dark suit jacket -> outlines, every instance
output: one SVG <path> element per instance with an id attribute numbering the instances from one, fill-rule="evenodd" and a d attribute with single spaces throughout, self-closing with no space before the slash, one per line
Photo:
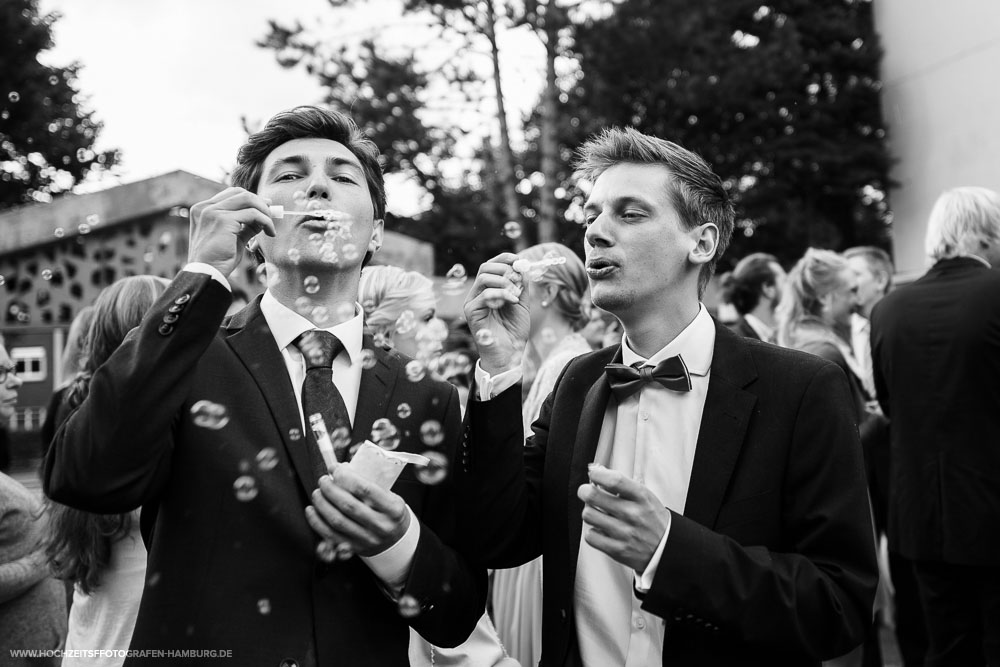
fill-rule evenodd
<path id="1" fill-rule="evenodd" d="M 891 549 L 911 559 L 933 560 L 966 565 L 1000 565 L 1000 341 L 1000 273 L 968 257 L 938 261 L 924 277 L 889 294 L 873 309 L 871 335 L 875 385 L 883 410 L 891 420 L 890 487 L 888 534 Z"/>
<path id="2" fill-rule="evenodd" d="M 757 332 L 750 325 L 742 315 L 741 317 L 730 326 L 731 330 L 744 337 L 757 340 L 761 340 Z"/>
<path id="3" fill-rule="evenodd" d="M 374 574 L 357 558 L 327 565 L 316 557 L 317 537 L 305 521 L 304 510 L 317 484 L 301 434 L 301 419 L 285 365 L 256 300 L 220 329 L 230 297 L 224 288 L 205 275 L 183 272 L 92 380 L 89 397 L 58 431 L 45 462 L 44 488 L 53 500 L 92 512 L 117 513 L 143 506 L 143 524 L 154 515 L 145 588 L 131 648 L 178 649 L 231 649 L 237 664 L 276 666 L 287 658 L 301 667 L 323 665 L 407 665 L 408 626 Z M 485 606 L 485 571 L 472 567 L 449 546 L 456 538 L 452 481 L 436 486 L 420 485 L 409 466 L 392 489 L 403 497 L 422 522 L 421 535 L 404 592 L 420 601 L 423 612 L 409 621 L 429 642 L 452 647 L 467 639 Z M 420 425 L 427 419 L 439 420 L 446 432 L 442 450 L 451 457 L 462 433 L 457 393 L 450 385 L 428 379 L 410 383 L 403 372 L 405 357 L 376 348 L 377 365 L 363 372 L 352 441 L 365 441 L 376 418 L 388 417 L 399 426 L 402 450 L 422 452 Z M 193 405 L 202 399 L 226 406 L 229 422 L 217 430 L 196 426 L 190 413 Z M 255 478 L 257 495 L 245 503 L 236 497 L 233 483 L 243 475 Z M 275 451 L 277 465 L 260 467 L 257 456 L 266 447 Z M 408 403 L 413 414 L 404 420 L 395 414 L 398 404 Z"/>
<path id="4" fill-rule="evenodd" d="M 871 622 L 877 575 L 873 536 L 853 404 L 842 371 L 819 358 L 744 339 L 717 324 L 716 346 L 684 515 L 674 514 L 665 551 L 642 607 L 667 621 L 663 665 L 814 665 L 858 646 Z M 517 419 L 519 388 L 511 388 L 490 401 L 471 403 L 461 471 L 465 532 L 489 567 L 511 567 L 544 553 L 543 665 L 580 665 L 573 608 L 573 591 L 582 526 L 578 487 L 587 482 L 587 464 L 593 460 L 606 408 L 612 396 L 602 368 L 621 353 L 617 346 L 579 357 L 568 364 L 542 410 L 525 447 Z"/>

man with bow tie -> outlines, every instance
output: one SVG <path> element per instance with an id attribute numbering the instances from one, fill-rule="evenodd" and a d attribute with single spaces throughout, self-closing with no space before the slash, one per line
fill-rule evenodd
<path id="1" fill-rule="evenodd" d="M 482 265 L 465 309 L 481 355 L 460 470 L 465 535 L 487 567 L 513 567 L 544 553 L 543 665 L 816 665 L 858 646 L 871 623 L 877 568 L 861 451 L 847 382 L 839 368 L 819 358 L 741 338 L 714 321 L 699 301 L 735 226 L 732 206 L 720 180 L 700 157 L 674 144 L 630 130 L 611 129 L 585 144 L 580 151 L 579 174 L 593 185 L 585 206 L 587 267 L 594 304 L 618 317 L 625 331 L 621 344 L 578 357 L 563 372 L 525 444 L 517 415 L 520 393 L 517 360 L 529 332 L 523 291 L 534 288 L 506 253 Z"/>

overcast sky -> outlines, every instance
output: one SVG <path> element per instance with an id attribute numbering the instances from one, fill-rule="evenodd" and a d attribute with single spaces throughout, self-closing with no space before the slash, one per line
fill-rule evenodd
<path id="1" fill-rule="evenodd" d="M 84 65 L 77 84 L 104 125 L 97 149 L 118 148 L 123 152 L 122 183 L 181 169 L 212 179 L 220 179 L 234 165 L 236 151 L 245 137 L 239 119 L 243 115 L 258 124 L 280 110 L 321 100 L 321 89 L 302 69 L 285 70 L 276 63 L 274 53 L 254 45 L 266 34 L 269 17 L 291 25 L 297 18 L 312 29 L 321 18 L 328 33 L 353 38 L 389 19 L 389 25 L 378 30 L 413 30 L 413 24 L 398 26 L 399 0 L 369 0 L 356 3 L 361 8 L 332 26 L 333 13 L 326 0 L 39 0 L 42 13 L 56 11 L 63 16 L 54 25 L 55 47 L 41 59 L 52 65 L 65 65 L 75 60 Z M 526 47 L 516 45 L 507 49 L 507 59 L 520 70 L 507 81 L 523 92 L 524 88 Z M 404 213 L 413 206 L 412 195 L 405 187 L 390 188 L 390 207 Z"/>

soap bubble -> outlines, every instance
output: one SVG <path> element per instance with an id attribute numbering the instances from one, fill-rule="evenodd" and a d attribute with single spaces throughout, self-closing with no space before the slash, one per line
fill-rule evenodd
<path id="1" fill-rule="evenodd" d="M 258 490 L 256 480 L 252 477 L 248 475 L 244 475 L 237 478 L 234 483 L 233 487 L 237 500 L 244 502 L 248 502 L 254 499 L 258 494 Z"/>
<path id="2" fill-rule="evenodd" d="M 517 239 L 521 237 L 522 233 L 521 225 L 515 221 L 510 221 L 504 224 L 503 233 L 508 239 Z"/>
<path id="3" fill-rule="evenodd" d="M 295 203 L 301 206 L 305 201 L 307 196 L 306 191 L 300 190 L 293 193 L 292 198 Z"/>
<path id="4" fill-rule="evenodd" d="M 337 307 L 336 312 L 339 321 L 342 322 L 350 319 L 355 316 L 355 306 L 351 303 L 342 303 Z"/>
<path id="5" fill-rule="evenodd" d="M 301 439 L 302 433 L 299 428 L 290 428 L 289 431 L 289 439 L 293 441 L 297 441 Z"/>
<path id="6" fill-rule="evenodd" d="M 307 202 L 306 206 L 306 210 L 312 212 L 318 211 L 323 208 L 323 203 L 316 199 L 312 199 Z"/>
<path id="7" fill-rule="evenodd" d="M 52 280 L 53 275 L 53 271 L 50 269 L 44 269 L 41 273 L 41 278 L 46 281 Z"/>
<path id="8" fill-rule="evenodd" d="M 392 348 L 392 342 L 388 335 L 384 332 L 376 332 L 373 336 L 373 344 L 378 347 L 383 348 Z"/>
<path id="9" fill-rule="evenodd" d="M 318 306 L 311 311 L 311 318 L 313 322 L 321 326 L 329 320 L 329 313 L 327 308 L 322 306 Z"/>
<path id="10" fill-rule="evenodd" d="M 346 426 L 341 426 L 334 429 L 330 434 L 330 439 L 335 451 L 339 452 L 349 448 L 351 435 L 350 431 Z"/>
<path id="11" fill-rule="evenodd" d="M 404 310 L 396 320 L 395 324 L 396 334 L 405 335 L 413 331 L 417 325 L 417 318 L 412 310 Z"/>
<path id="12" fill-rule="evenodd" d="M 424 364 L 417 360 L 412 360 L 406 364 L 405 371 L 407 379 L 412 382 L 419 382 L 426 376 L 426 368 Z"/>
<path id="13" fill-rule="evenodd" d="M 307 237 L 309 242 L 315 246 L 320 246 L 323 242 L 323 236 L 318 232 L 314 232 Z"/>
<path id="14" fill-rule="evenodd" d="M 2 275 L 0 275 L 0 286 L 3 286 L 5 283 L 5 277 Z"/>
<path id="15" fill-rule="evenodd" d="M 91 230 L 91 226 L 87 223 L 81 223 L 78 227 L 78 233 L 81 235 L 87 235 Z"/>
<path id="16" fill-rule="evenodd" d="M 343 543 L 335 545 L 335 556 L 338 561 L 346 561 L 353 557 L 354 553 L 350 545 Z"/>
<path id="17" fill-rule="evenodd" d="M 214 430 L 218 430 L 224 427 L 228 423 L 229 419 L 226 407 L 221 404 L 217 404 L 207 400 L 200 400 L 191 407 L 190 412 L 193 418 L 193 423 L 197 426 Z"/>
<path id="18" fill-rule="evenodd" d="M 91 226 L 91 227 L 96 226 L 100 223 L 100 216 L 95 213 L 86 216 L 85 220 L 87 224 Z"/>
<path id="19" fill-rule="evenodd" d="M 313 306 L 312 300 L 305 296 L 301 296 L 296 299 L 294 303 L 296 309 L 299 314 L 305 316 L 312 310 Z"/>
<path id="20" fill-rule="evenodd" d="M 262 598 L 258 600 L 257 605 L 259 613 L 263 615 L 268 615 L 271 611 L 271 604 L 268 598 Z"/>
<path id="21" fill-rule="evenodd" d="M 342 249 L 342 253 L 344 257 L 347 261 L 352 261 L 356 260 L 359 256 L 359 252 L 357 246 L 353 244 L 345 244 Z"/>
<path id="22" fill-rule="evenodd" d="M 20 101 L 20 94 L 16 91 L 12 91 L 8 93 L 8 98 L 11 103 L 16 103 Z"/>
<path id="23" fill-rule="evenodd" d="M 420 614 L 421 610 L 420 604 L 412 595 L 402 595 L 397 602 L 400 615 L 405 618 L 413 618 Z"/>
<path id="24" fill-rule="evenodd" d="M 258 468 L 263 471 L 269 471 L 274 469 L 278 463 L 278 456 L 276 450 L 273 448 L 268 447 L 260 450 L 256 457 Z"/>
<path id="25" fill-rule="evenodd" d="M 295 248 L 288 249 L 287 256 L 292 263 L 296 264 L 300 261 L 301 255 L 299 249 Z"/>
<path id="26" fill-rule="evenodd" d="M 519 258 L 512 263 L 511 268 L 515 271 L 521 274 L 525 273 L 529 270 L 531 266 L 531 262 L 524 258 Z"/>
<path id="27" fill-rule="evenodd" d="M 266 262 L 259 265 L 256 271 L 258 282 L 266 287 L 270 288 L 276 285 L 278 282 L 280 274 L 279 271 L 275 265 L 267 262 Z"/>
<path id="28" fill-rule="evenodd" d="M 396 426 L 389 420 L 385 418 L 381 418 L 372 423 L 371 439 L 377 445 L 387 450 L 394 450 L 400 445 L 400 440 Z"/>
<path id="29" fill-rule="evenodd" d="M 555 332 L 552 328 L 546 327 L 540 333 L 540 338 L 542 343 L 549 344 L 554 344 L 557 340 L 557 336 Z"/>
<path id="30" fill-rule="evenodd" d="M 475 339 L 478 345 L 485 346 L 492 346 L 495 342 L 495 337 L 492 331 L 488 329 L 482 329 L 475 333 Z"/>
<path id="31" fill-rule="evenodd" d="M 446 456 L 440 452 L 434 451 L 427 451 L 422 454 L 431 461 L 425 466 L 421 466 L 417 467 L 416 476 L 419 481 L 427 485 L 435 485 L 441 483 L 446 477 L 448 473 L 448 460 Z"/>
<path id="32" fill-rule="evenodd" d="M 365 370 L 370 370 L 376 365 L 377 361 L 375 353 L 369 349 L 363 349 L 360 356 L 362 368 Z"/>
<path id="33" fill-rule="evenodd" d="M 410 417 L 412 413 L 412 410 L 409 404 L 405 403 L 401 403 L 397 408 L 397 416 L 401 419 L 406 419 Z"/>
<path id="34" fill-rule="evenodd" d="M 245 474 L 250 472 L 252 467 L 249 461 L 245 459 L 241 459 L 238 463 L 238 469 L 241 474 Z"/>
<path id="35" fill-rule="evenodd" d="M 157 586 L 160 582 L 162 575 L 158 572 L 150 574 L 147 580 L 146 586 L 150 588 Z"/>
<path id="36" fill-rule="evenodd" d="M 330 540 L 322 540 L 317 544 L 316 551 L 317 558 L 321 561 L 327 563 L 332 563 L 336 558 L 336 545 Z"/>
<path id="37" fill-rule="evenodd" d="M 460 264 L 455 264 L 450 268 L 446 274 L 446 278 L 458 280 L 462 280 L 463 281 L 467 279 L 467 273 L 464 267 Z"/>
<path id="38" fill-rule="evenodd" d="M 440 423 L 435 420 L 428 420 L 423 423 L 420 428 L 421 439 L 423 443 L 429 446 L 437 446 L 444 440 L 444 432 Z"/>
<path id="39" fill-rule="evenodd" d="M 316 294 L 319 290 L 319 283 L 318 279 L 314 276 L 307 276 L 304 280 L 303 284 L 306 292 L 309 294 Z"/>
<path id="40" fill-rule="evenodd" d="M 63 238 L 65 232 L 63 228 L 60 227 L 55 229 L 54 234 L 56 238 Z"/>

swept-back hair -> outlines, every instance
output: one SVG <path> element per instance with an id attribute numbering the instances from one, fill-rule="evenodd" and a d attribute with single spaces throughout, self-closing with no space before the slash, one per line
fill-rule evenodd
<path id="1" fill-rule="evenodd" d="M 575 166 L 578 176 L 593 182 L 609 168 L 625 163 L 662 165 L 670 171 L 672 178 L 668 180 L 667 187 L 671 202 L 688 230 L 706 223 L 714 223 L 719 231 L 718 244 L 714 258 L 703 267 L 699 276 L 699 298 L 703 294 L 720 258 L 730 243 L 734 225 L 734 210 L 732 202 L 721 181 L 706 161 L 696 154 L 672 142 L 644 134 L 630 127 L 622 128 L 607 128 L 581 146 Z"/>
<path id="2" fill-rule="evenodd" d="M 112 544 L 129 533 L 131 526 L 131 514 L 100 515 L 87 513 L 50 501 L 50 539 L 45 551 L 55 576 L 78 584 L 87 595 L 100 584 L 100 573 L 109 565 Z M 83 343 L 84 357 L 83 366 L 67 393 L 64 407 L 72 410 L 79 406 L 88 394 L 90 381 L 94 373 L 120 345 L 129 331 L 138 326 L 153 303 L 165 292 L 168 282 L 158 277 L 144 275 L 122 278 L 103 290 L 94 304 L 91 323 Z"/>
<path id="3" fill-rule="evenodd" d="M 850 268 L 843 256 L 829 250 L 809 248 L 788 274 L 781 299 L 776 309 L 776 317 L 778 324 L 778 344 L 785 346 L 794 346 L 794 332 L 805 320 L 819 318 L 822 310 L 822 299 L 830 293 L 843 286 L 843 271 Z"/>
<path id="4" fill-rule="evenodd" d="M 277 114 L 269 120 L 261 130 L 252 134 L 238 151 L 237 166 L 232 175 L 233 185 L 254 192 L 258 191 L 264 163 L 269 154 L 281 145 L 295 139 L 312 138 L 328 139 L 344 145 L 360 162 L 368 187 L 373 207 L 375 219 L 384 219 L 386 209 L 386 195 L 379 151 L 375 143 L 366 137 L 351 117 L 334 110 L 315 106 L 299 106 Z M 259 249 L 254 252 L 254 257 L 259 264 L 265 260 Z M 363 266 L 371 260 L 372 252 L 365 254 Z"/>
<path id="5" fill-rule="evenodd" d="M 925 252 L 933 261 L 965 255 L 981 255 L 984 249 L 1000 244 L 1000 195 L 992 190 L 980 187 L 959 187 L 944 192 L 935 203 L 930 214 L 925 240 Z"/>
<path id="6" fill-rule="evenodd" d="M 366 267 L 362 272 L 359 287 L 359 298 L 365 311 L 365 322 L 373 333 L 381 333 L 391 339 L 396 329 L 396 322 L 404 311 L 412 311 L 418 318 L 428 311 L 434 312 L 436 305 L 436 298 L 431 280 L 418 272 L 410 271 L 394 266 L 379 265 Z"/>
<path id="7" fill-rule="evenodd" d="M 519 257 L 536 263 L 551 254 L 566 259 L 563 263 L 548 265 L 537 282 L 554 284 L 560 288 L 551 306 L 568 322 L 574 331 L 580 330 L 587 324 L 588 316 L 584 306 L 589 285 L 585 267 L 580 258 L 568 247 L 560 243 L 548 242 L 532 246 L 518 253 Z"/>

